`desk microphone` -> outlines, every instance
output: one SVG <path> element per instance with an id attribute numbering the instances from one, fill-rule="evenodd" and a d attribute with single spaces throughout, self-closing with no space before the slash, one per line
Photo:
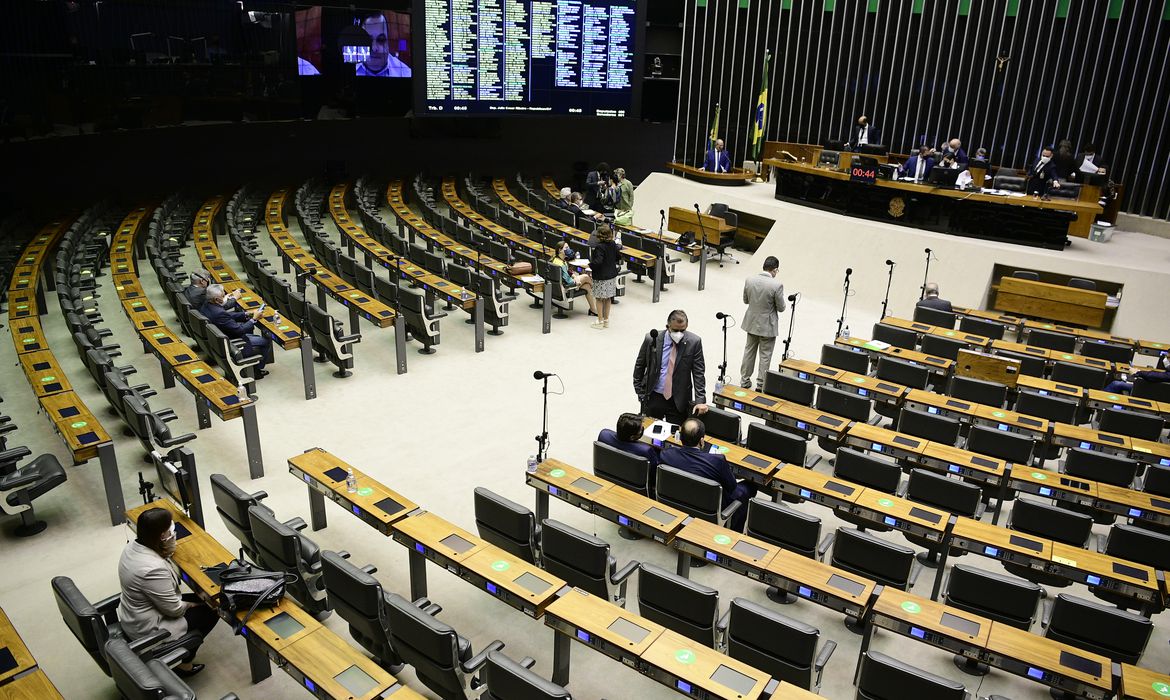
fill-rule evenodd
<path id="1" fill-rule="evenodd" d="M 930 248 L 926 248 L 924 249 L 925 253 L 929 254 L 932 252 Z"/>
<path id="2" fill-rule="evenodd" d="M 717 312 L 716 315 L 716 319 L 718 320 L 722 320 L 730 315 L 723 312 Z"/>
<path id="3" fill-rule="evenodd" d="M 693 204 L 694 208 L 697 213 L 701 214 L 701 212 L 700 207 L 698 203 Z"/>
<path id="4" fill-rule="evenodd" d="M 559 376 L 554 373 L 543 372 L 538 370 L 533 372 L 533 378 L 537 380 L 542 380 L 554 376 Z"/>

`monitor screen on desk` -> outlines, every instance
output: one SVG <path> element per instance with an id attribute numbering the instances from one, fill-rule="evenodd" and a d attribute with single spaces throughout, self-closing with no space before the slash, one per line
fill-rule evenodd
<path id="1" fill-rule="evenodd" d="M 857 146 L 854 150 L 859 153 L 875 155 L 886 155 L 888 152 L 888 147 L 884 144 L 863 144 Z"/>
<path id="2" fill-rule="evenodd" d="M 191 505 L 191 492 L 188 473 L 183 467 L 176 463 L 171 462 L 163 455 L 153 450 L 150 457 L 155 466 L 160 488 L 185 512 L 189 512 Z"/>
<path id="3" fill-rule="evenodd" d="M 954 187 L 958 176 L 961 171 L 960 169 L 956 169 L 940 167 L 936 167 L 932 169 L 927 177 L 927 183 L 942 187 Z"/>
<path id="4" fill-rule="evenodd" d="M 820 154 L 819 161 L 819 165 L 828 165 L 835 169 L 835 168 L 839 167 L 840 152 L 836 150 L 822 150 Z"/>

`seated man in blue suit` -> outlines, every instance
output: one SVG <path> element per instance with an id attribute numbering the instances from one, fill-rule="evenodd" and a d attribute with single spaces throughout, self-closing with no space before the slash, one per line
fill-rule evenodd
<path id="1" fill-rule="evenodd" d="M 729 156 L 725 149 L 724 141 L 721 139 L 717 139 L 714 144 L 714 148 L 706 150 L 702 170 L 718 173 L 726 173 L 730 172 L 731 166 Z"/>
<path id="2" fill-rule="evenodd" d="M 616 427 L 616 431 L 607 428 L 600 431 L 597 440 L 605 444 L 638 457 L 644 457 L 648 459 L 650 468 L 651 480 L 659 461 L 660 449 L 648 443 L 640 442 L 643 434 L 643 421 L 641 415 L 626 412 L 620 415 Z"/>
<path id="3" fill-rule="evenodd" d="M 264 368 L 272 359 L 271 342 L 268 337 L 251 334 L 262 311 L 262 307 L 249 312 L 238 310 L 229 310 L 225 308 L 226 293 L 222 285 L 214 284 L 207 287 L 207 301 L 199 311 L 230 340 L 242 340 L 246 342 L 245 353 L 248 356 L 260 355 L 261 360 L 256 366 L 256 379 L 261 378 L 269 374 Z"/>
<path id="4" fill-rule="evenodd" d="M 899 172 L 899 177 L 910 177 L 917 181 L 924 181 L 934 166 L 934 159 L 929 156 L 930 147 L 925 145 L 921 145 L 917 155 L 911 156 L 902 167 Z"/>
<path id="5" fill-rule="evenodd" d="M 692 417 L 685 420 L 679 432 L 682 447 L 665 449 L 661 452 L 660 463 L 719 483 L 723 488 L 721 508 L 725 508 L 735 499 L 743 504 L 733 515 L 727 526 L 737 531 L 743 532 L 747 514 L 747 503 L 757 492 L 754 484 L 737 482 L 724 455 L 709 453 L 703 439 L 705 435 L 705 427 L 702 421 Z"/>

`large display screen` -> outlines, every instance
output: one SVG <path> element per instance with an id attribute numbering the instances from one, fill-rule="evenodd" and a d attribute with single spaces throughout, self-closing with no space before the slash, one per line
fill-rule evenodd
<path id="1" fill-rule="evenodd" d="M 567 114 L 608 117 L 635 116 L 639 70 L 636 48 L 641 28 L 637 0 L 417 0 L 414 7 L 415 35 L 418 40 L 415 77 L 416 115 L 444 115 Z"/>
<path id="2" fill-rule="evenodd" d="M 348 11 L 328 10 L 332 14 L 326 18 L 322 6 L 312 6 L 296 11 L 296 30 L 299 76 L 309 76 L 336 73 L 367 77 L 411 78 L 412 74 L 411 62 L 411 21 L 408 13 L 377 9 Z"/>

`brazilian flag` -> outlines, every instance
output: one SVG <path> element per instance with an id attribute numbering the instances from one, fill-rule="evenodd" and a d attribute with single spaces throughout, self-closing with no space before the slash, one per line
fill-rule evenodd
<path id="1" fill-rule="evenodd" d="M 768 90 L 768 82 L 770 58 L 770 52 L 765 51 L 763 74 L 753 120 L 754 134 L 753 132 L 754 159 L 758 161 L 765 140 L 765 136 Z"/>

